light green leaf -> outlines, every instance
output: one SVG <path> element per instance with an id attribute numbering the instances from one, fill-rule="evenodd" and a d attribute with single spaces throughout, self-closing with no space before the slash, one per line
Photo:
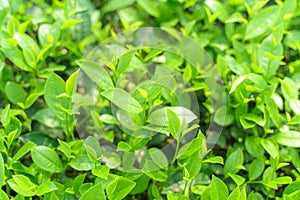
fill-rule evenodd
<path id="1" fill-rule="evenodd" d="M 105 179 L 107 179 L 107 178 L 109 174 L 109 170 L 110 170 L 108 166 L 104 165 L 100 165 L 102 166 L 97 166 L 96 168 L 92 169 L 92 174 L 98 177 Z"/>
<path id="2" fill-rule="evenodd" d="M 26 99 L 27 93 L 24 89 L 23 87 L 18 84 L 14 82 L 10 82 L 10 81 L 6 83 L 5 88 L 5 92 L 8 98 L 13 104 L 18 105 L 18 103 L 22 103 L 24 104 Z"/>
<path id="3" fill-rule="evenodd" d="M 73 94 L 76 90 L 77 81 L 78 77 L 79 70 L 78 70 L 75 72 L 67 79 L 66 84 L 66 93 L 70 96 L 74 95 Z"/>
<path id="4" fill-rule="evenodd" d="M 155 1 L 147 0 L 137 0 L 138 5 L 141 6 L 144 11 L 151 15 L 155 17 L 159 17 L 160 15 L 159 9 L 156 7 L 155 6 L 156 2 L 155 4 Z"/>
<path id="5" fill-rule="evenodd" d="M 180 135 L 179 131 L 180 127 L 180 121 L 176 114 L 176 113 L 169 109 L 167 109 L 168 125 L 170 131 L 172 136 L 177 140 L 179 140 Z"/>
<path id="6" fill-rule="evenodd" d="M 278 143 L 282 145 L 283 145 L 296 148 L 300 147 L 300 132 L 296 131 L 288 131 L 286 132 L 281 132 L 277 134 L 272 137 L 271 138 L 275 140 Z"/>
<path id="7" fill-rule="evenodd" d="M 251 156 L 256 157 L 260 157 L 264 155 L 264 150 L 263 146 L 262 146 L 260 141 L 261 139 L 259 137 L 255 136 L 248 136 L 245 141 L 245 145 L 246 149 Z"/>
<path id="8" fill-rule="evenodd" d="M 33 52 L 33 56 L 35 57 L 40 52 L 40 48 L 38 46 L 36 42 L 33 38 L 26 34 L 16 32 L 14 35 L 14 38 L 18 41 L 18 45 L 24 50 L 26 49 L 27 50 Z"/>
<path id="9" fill-rule="evenodd" d="M 32 71 L 33 69 L 28 66 L 25 61 L 22 53 L 18 48 L 14 48 L 14 47 L 12 48 L 0 48 L 0 49 L 11 62 L 21 69 L 25 71 Z"/>
<path id="10" fill-rule="evenodd" d="M 266 102 L 265 100 L 267 110 L 268 110 L 269 115 L 273 122 L 276 127 L 280 127 L 280 125 L 281 117 L 277 106 L 273 99 L 269 98 L 266 98 Z"/>
<path id="11" fill-rule="evenodd" d="M 240 76 L 234 81 L 232 85 L 229 93 L 230 93 L 234 92 L 239 85 L 245 80 L 246 80 L 248 75 L 247 74 L 243 74 L 245 75 Z"/>
<path id="12" fill-rule="evenodd" d="M 88 171 L 96 167 L 96 164 L 92 161 L 90 160 L 88 155 L 84 154 L 79 154 L 81 155 L 76 156 L 76 158 L 71 159 L 71 160 L 69 164 L 72 168 L 78 171 Z"/>
<path id="13" fill-rule="evenodd" d="M 296 99 L 291 99 L 289 103 L 290 106 L 294 112 L 298 115 L 300 114 L 300 100 Z"/>
<path id="14" fill-rule="evenodd" d="M 56 152 L 52 149 L 48 147 L 44 146 L 38 146 L 31 149 L 32 158 L 35 164 L 40 168 L 46 171 L 53 173 L 62 171 L 62 165 L 61 161 L 58 156 Z"/>
<path id="15" fill-rule="evenodd" d="M 194 179 L 199 173 L 201 169 L 202 165 L 202 159 L 199 154 L 198 152 L 197 152 L 193 154 L 193 155 L 188 158 L 184 166 L 184 179 L 190 181 Z"/>
<path id="16" fill-rule="evenodd" d="M 34 192 L 39 196 L 41 196 L 52 191 L 54 191 L 58 189 L 56 185 L 52 182 L 51 181 L 47 181 L 41 184 L 41 185 L 34 189 Z"/>
<path id="17" fill-rule="evenodd" d="M 279 154 L 278 150 L 274 143 L 267 139 L 262 139 L 261 142 L 261 144 L 268 153 L 275 159 Z"/>
<path id="18" fill-rule="evenodd" d="M 15 181 L 16 184 L 18 184 L 18 186 L 25 190 L 28 190 L 29 191 L 35 188 L 36 186 L 35 184 L 31 182 L 31 180 L 27 177 L 23 175 L 17 174 L 19 175 L 14 175 L 12 176 L 14 181 Z"/>
<path id="19" fill-rule="evenodd" d="M 95 137 L 91 136 L 90 136 L 84 140 L 84 142 L 85 148 L 87 152 L 90 159 L 95 162 L 101 159 L 102 157 L 102 152 L 100 147 L 99 142 Z"/>
<path id="20" fill-rule="evenodd" d="M 279 14 L 280 8 L 279 6 L 270 6 L 268 7 L 267 7 L 261 11 L 250 20 L 246 28 L 245 37 L 246 40 L 248 40 L 256 37 L 260 35 L 265 33 L 276 20 Z"/>
<path id="21" fill-rule="evenodd" d="M 60 28 L 62 30 L 70 27 L 75 26 L 75 25 L 80 23 L 84 21 L 81 19 L 70 19 L 65 21 L 64 21 Z"/>
<path id="22" fill-rule="evenodd" d="M 249 167 L 249 180 L 254 180 L 258 178 L 263 172 L 265 167 L 264 160 L 262 159 L 256 159 L 253 161 L 252 162 Z"/>
<path id="23" fill-rule="evenodd" d="M 143 108 L 138 101 L 134 99 L 131 95 L 124 90 L 119 88 L 116 88 L 112 89 L 108 89 L 100 94 L 109 100 L 114 104 L 120 108 L 130 113 L 139 113 L 143 111 Z"/>
<path id="24" fill-rule="evenodd" d="M 106 12 L 110 12 L 116 10 L 118 10 L 124 7 L 126 7 L 134 3 L 136 1 L 134 0 L 110 0 L 110 1 L 106 3 L 104 8 L 102 9 Z"/>
<path id="25" fill-rule="evenodd" d="M 120 177 L 119 177 L 113 181 L 107 186 L 106 190 L 108 199 L 116 200 L 120 200 L 127 196 L 131 190 L 135 187 L 136 183 L 126 178 Z"/>
<path id="26" fill-rule="evenodd" d="M 245 182 L 245 178 L 239 175 L 235 174 L 232 174 L 230 173 L 228 174 L 231 179 L 239 186 L 243 184 Z"/>
<path id="27" fill-rule="evenodd" d="M 293 180 L 290 176 L 284 176 L 280 177 L 277 177 L 274 181 L 278 184 L 290 184 L 294 181 Z"/>
<path id="28" fill-rule="evenodd" d="M 150 148 L 152 149 L 149 149 L 148 153 L 150 156 L 152 160 L 159 168 L 163 168 L 168 166 L 168 161 L 165 154 L 159 149 L 155 148 Z"/>
<path id="29" fill-rule="evenodd" d="M 80 200 L 106 200 L 104 190 L 102 184 L 103 183 L 99 183 L 95 185 L 90 188 L 84 193 L 82 195 L 80 198 Z"/>
<path id="30" fill-rule="evenodd" d="M 212 181 L 210 189 L 210 195 L 211 199 L 216 200 L 227 200 L 228 196 L 228 189 L 225 183 L 220 179 L 213 175 L 212 177 Z"/>
<path id="31" fill-rule="evenodd" d="M 17 153 L 15 153 L 10 162 L 12 163 L 18 160 L 26 154 L 34 147 L 36 146 L 36 144 L 32 142 L 27 142 L 29 143 L 26 143 L 19 149 Z"/>
<path id="32" fill-rule="evenodd" d="M 268 56 L 268 53 L 274 55 L 275 57 L 279 57 L 282 56 L 283 52 L 283 49 L 281 43 L 275 44 L 274 43 L 272 40 L 272 35 L 271 35 L 266 38 L 263 41 L 258 50 L 257 54 L 258 66 L 264 70 L 263 73 L 265 77 L 269 78 L 275 74 L 277 70 L 280 65 L 281 60 L 279 59 L 275 59 Z"/>
<path id="33" fill-rule="evenodd" d="M 35 120 L 44 125 L 51 128 L 56 128 L 60 126 L 60 122 L 55 116 L 52 111 L 48 108 L 43 108 L 45 109 L 38 110 L 32 117 L 33 120 Z"/>
<path id="34" fill-rule="evenodd" d="M 8 185 L 16 192 L 21 195 L 22 195 L 26 197 L 30 197 L 35 195 L 35 193 L 34 192 L 29 190 L 25 190 L 14 181 L 14 179 L 11 179 L 7 181 Z"/>
<path id="35" fill-rule="evenodd" d="M 244 159 L 243 153 L 241 149 L 239 147 L 238 149 L 229 155 L 225 162 L 224 169 L 224 174 L 227 175 L 228 173 L 232 173 L 233 174 L 238 172 L 239 170 L 238 166 L 243 165 Z"/>
<path id="36" fill-rule="evenodd" d="M 65 97 L 60 97 L 60 98 L 57 96 L 64 94 L 62 93 L 66 93 L 66 85 L 64 81 L 61 77 L 54 73 L 51 73 L 51 74 L 46 82 L 45 87 L 45 99 L 47 104 L 50 109 L 55 115 L 57 117 L 62 120 L 66 119 L 65 118 L 65 114 L 67 114 L 62 110 L 57 108 L 60 106 L 64 108 L 68 108 L 68 99 Z"/>
<path id="37" fill-rule="evenodd" d="M 101 65 L 95 62 L 87 60 L 79 60 L 81 61 L 77 61 L 77 63 L 80 67 L 87 75 L 93 81 L 101 88 L 104 90 L 111 89 L 114 87 L 114 84 L 109 75 Z"/>
<path id="38" fill-rule="evenodd" d="M 215 156 L 215 157 L 208 158 L 203 161 L 204 162 L 209 163 L 220 164 L 224 165 L 224 162 L 223 157 L 219 156 Z"/>

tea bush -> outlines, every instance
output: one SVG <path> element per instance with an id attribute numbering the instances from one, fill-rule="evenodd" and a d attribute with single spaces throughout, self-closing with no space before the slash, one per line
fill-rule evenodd
<path id="1" fill-rule="evenodd" d="M 296 0 L 155 0 L 86 0 L 44 1 L 0 0 L 0 98 L 1 115 L 0 138 L 0 199 L 71 199 L 93 200 L 112 199 L 168 199 L 235 200 L 240 199 L 257 200 L 270 199 L 283 200 L 300 199 L 300 159 L 299 155 L 300 139 L 300 102 L 299 98 L 300 68 L 299 56 L 300 46 L 300 3 Z M 194 42 L 184 44 L 196 44 L 205 51 L 186 52 L 196 58 L 204 56 L 208 61 L 204 72 L 175 52 L 167 52 L 162 43 L 172 45 L 173 37 Z M 132 43 L 112 45 L 107 49 L 113 50 L 112 54 L 101 54 L 103 45 L 123 36 L 125 32 Z M 156 48 L 131 46 L 142 41 L 155 42 L 162 45 L 162 49 Z M 215 82 L 209 79 L 212 62 L 220 75 Z M 209 126 L 213 123 L 216 133 L 222 129 L 220 137 L 210 138 Z M 129 32 L 133 30 L 148 30 L 145 32 Z M 186 46 L 180 46 L 178 51 L 184 51 Z M 172 150 L 163 151 L 168 144 Z M 143 27 L 157 27 L 148 29 Z"/>

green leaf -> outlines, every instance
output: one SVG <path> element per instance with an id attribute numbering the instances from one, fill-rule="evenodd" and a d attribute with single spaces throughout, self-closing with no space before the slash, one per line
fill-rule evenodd
<path id="1" fill-rule="evenodd" d="M 263 146 L 262 146 L 260 141 L 261 139 L 259 137 L 255 136 L 248 136 L 247 138 L 246 136 L 245 145 L 246 149 L 251 156 L 256 157 L 260 157 L 264 155 L 264 150 Z"/>
<path id="2" fill-rule="evenodd" d="M 130 113 L 139 113 L 143 111 L 143 108 L 138 101 L 134 99 L 131 95 L 124 90 L 119 88 L 115 88 L 113 89 L 109 89 L 101 93 L 101 95 L 102 95 L 109 100 L 114 104 L 120 108 Z"/>
<path id="3" fill-rule="evenodd" d="M 56 74 L 55 73 L 51 73 L 51 74 L 46 82 L 45 87 L 45 99 L 47 104 L 50 109 L 55 115 L 57 117 L 62 120 L 65 120 L 65 117 L 66 113 L 62 110 L 57 108 L 60 106 L 64 108 L 68 108 L 68 99 L 64 97 L 60 97 L 60 99 L 58 96 L 63 94 L 66 93 L 66 86 L 64 80 Z"/>
<path id="4" fill-rule="evenodd" d="M 29 143 L 26 143 L 19 149 L 17 153 L 15 153 L 10 162 L 12 163 L 18 160 L 26 154 L 34 147 L 36 146 L 36 144 L 32 142 L 27 142 Z"/>
<path id="5" fill-rule="evenodd" d="M 273 99 L 269 98 L 266 98 L 266 102 L 265 100 L 267 110 L 268 110 L 269 115 L 273 122 L 276 127 L 280 127 L 281 116 L 280 116 L 278 108 L 276 104 Z"/>
<path id="6" fill-rule="evenodd" d="M 236 187 L 230 194 L 227 200 L 241 200 L 240 197 L 240 191 L 239 187 Z"/>
<path id="7" fill-rule="evenodd" d="M 0 155 L 0 187 L 2 187 L 4 182 L 5 172 L 4 162 L 1 152 Z"/>
<path id="8" fill-rule="evenodd" d="M 5 127 L 6 127 L 10 124 L 11 118 L 9 112 L 10 114 L 10 104 L 9 104 L 2 110 L 1 115 L 1 122 L 4 128 Z"/>
<path id="9" fill-rule="evenodd" d="M 102 9 L 106 12 L 112 12 L 110 11 L 118 10 L 122 8 L 126 7 L 134 3 L 136 1 L 134 0 L 110 0 L 110 1 L 106 3 L 104 8 Z"/>
<path id="10" fill-rule="evenodd" d="M 103 122 L 109 124 L 117 124 L 117 121 L 113 115 L 107 114 L 102 114 L 99 119 Z"/>
<path id="11" fill-rule="evenodd" d="M 289 195 L 297 191 L 299 191 L 300 183 L 300 181 L 294 181 L 294 182 L 287 186 L 283 192 L 283 194 Z"/>
<path id="12" fill-rule="evenodd" d="M 84 21 L 81 19 L 70 19 L 65 21 L 64 21 L 62 25 L 60 27 L 61 30 L 63 30 L 70 27 L 75 26 L 75 25 L 80 23 Z"/>
<path id="13" fill-rule="evenodd" d="M 60 122 L 55 116 L 52 111 L 48 108 L 43 108 L 45 109 L 38 110 L 32 117 L 33 120 L 35 120 L 44 125 L 51 128 L 56 128 L 60 126 Z"/>
<path id="14" fill-rule="evenodd" d="M 245 182 L 245 178 L 239 175 L 235 174 L 232 174 L 230 173 L 228 174 L 231 179 L 239 186 L 243 184 Z"/>
<path id="15" fill-rule="evenodd" d="M 228 191 L 227 187 L 224 182 L 220 179 L 213 175 L 212 177 L 212 181 L 210 189 L 210 195 L 211 199 L 216 200 L 227 200 L 228 196 Z"/>
<path id="16" fill-rule="evenodd" d="M 108 166 L 104 165 L 100 165 L 102 166 L 97 166 L 96 168 L 92 169 L 92 174 L 98 177 L 105 179 L 107 179 L 107 178 L 109 174 L 109 170 L 110 170 Z"/>
<path id="17" fill-rule="evenodd" d="M 252 39 L 265 33 L 276 20 L 279 14 L 280 8 L 279 6 L 270 6 L 268 7 L 267 7 L 261 11 L 250 20 L 246 28 L 245 37 L 244 36 L 245 40 L 247 40 Z"/>
<path id="18" fill-rule="evenodd" d="M 179 106 L 175 106 L 173 107 L 166 107 L 159 109 L 156 110 L 150 113 L 149 122 L 151 124 L 163 127 L 163 126 L 167 126 L 169 123 L 168 117 L 167 114 L 167 110 L 170 110 L 174 112 L 177 116 L 180 121 L 180 123 L 181 127 L 184 123 L 188 124 L 192 122 L 198 118 L 192 111 L 184 107 Z"/>
<path id="19" fill-rule="evenodd" d="M 229 93 L 233 93 L 240 84 L 245 80 L 246 80 L 248 75 L 247 74 L 243 74 L 245 75 L 240 76 L 234 81 L 232 85 Z"/>
<path id="20" fill-rule="evenodd" d="M 198 152 L 197 152 L 188 158 L 184 166 L 184 179 L 187 180 L 191 181 L 193 179 L 198 175 L 201 169 L 202 165 L 202 160 Z"/>
<path id="21" fill-rule="evenodd" d="M 281 132 L 271 137 L 273 139 L 278 143 L 282 145 L 289 146 L 289 147 L 293 147 L 297 148 L 300 147 L 300 132 L 294 131 L 288 131 L 286 132 Z"/>
<path id="22" fill-rule="evenodd" d="M 155 199 L 160 199 L 161 197 L 159 190 L 155 184 L 153 183 L 151 186 L 151 193 Z"/>
<path id="23" fill-rule="evenodd" d="M 155 180 L 160 182 L 164 182 L 168 179 L 168 175 L 166 171 L 162 169 L 161 169 L 151 160 L 146 160 L 145 164 L 143 166 L 142 170 L 146 175 Z"/>
<path id="24" fill-rule="evenodd" d="M 63 152 L 66 157 L 69 158 L 71 157 L 71 148 L 69 144 L 63 141 L 58 139 L 59 145 L 57 148 L 59 151 Z"/>
<path id="25" fill-rule="evenodd" d="M 79 190 L 83 183 L 85 179 L 86 175 L 86 173 L 82 174 L 81 174 L 77 176 L 76 177 L 73 182 L 73 187 L 72 185 L 74 193 L 76 194 L 80 191 Z"/>
<path id="26" fill-rule="evenodd" d="M 17 174 L 19 175 L 14 175 L 12 176 L 14 181 L 15 181 L 16 184 L 18 184 L 18 186 L 25 190 L 28 190 L 29 191 L 35 188 L 36 186 L 35 184 L 31 182 L 31 180 L 27 177 L 23 175 L 21 175 Z"/>
<path id="27" fill-rule="evenodd" d="M 262 139 L 261 142 L 261 144 L 268 153 L 275 159 L 279 154 L 278 150 L 274 143 L 271 141 L 267 139 Z"/>
<path id="28" fill-rule="evenodd" d="M 14 179 L 11 179 L 7 181 L 8 184 L 14 191 L 23 196 L 28 197 L 34 196 L 35 194 L 34 192 L 29 190 L 25 190 L 20 186 L 18 186 L 20 185 L 16 183 Z"/>
<path id="29" fill-rule="evenodd" d="M 169 193 L 171 194 L 167 194 L 167 199 L 170 200 L 188 200 L 190 199 L 186 196 L 182 194 L 178 193 Z"/>
<path id="30" fill-rule="evenodd" d="M 90 188 L 84 193 L 82 195 L 80 198 L 80 200 L 106 200 L 103 187 L 102 184 L 103 183 L 99 183 L 95 185 Z"/>
<path id="31" fill-rule="evenodd" d="M 253 180 L 257 179 L 263 172 L 265 167 L 264 160 L 262 159 L 256 159 L 254 160 L 253 160 L 249 167 L 249 174 L 248 174 L 250 182 L 252 180 Z"/>
<path id="32" fill-rule="evenodd" d="M 242 65 L 241 65 L 237 62 L 231 57 L 227 56 L 225 59 L 227 64 L 231 71 L 235 73 L 236 74 L 242 76 L 240 75 L 246 74 L 250 72 L 250 70 Z"/>
<path id="33" fill-rule="evenodd" d="M 263 69 L 264 70 L 263 73 L 265 77 L 269 78 L 275 74 L 277 70 L 280 65 L 280 59 L 279 59 L 269 58 L 271 57 L 267 55 L 270 54 L 271 54 L 275 56 L 275 57 L 279 57 L 282 56 L 283 53 L 283 49 L 281 43 L 277 44 L 274 44 L 273 40 L 272 42 L 272 35 L 271 35 L 266 38 L 263 41 L 258 50 L 257 55 L 258 63 L 259 67 Z"/>
<path id="34" fill-rule="evenodd" d="M 3 200 L 9 200 L 9 199 L 6 193 L 2 190 L 0 190 L 0 199 Z"/>
<path id="35" fill-rule="evenodd" d="M 152 148 L 148 150 L 148 153 L 151 159 L 159 168 L 163 168 L 168 166 L 168 161 L 165 154 L 159 149 L 155 148 Z"/>
<path id="36" fill-rule="evenodd" d="M 264 200 L 263 196 L 261 194 L 257 193 L 256 193 L 252 191 L 248 196 L 248 200 Z"/>
<path id="37" fill-rule="evenodd" d="M 24 105 L 26 99 L 27 93 L 20 85 L 14 82 L 10 82 L 10 81 L 6 83 L 5 88 L 5 92 L 8 98 L 13 104 L 18 105 L 21 103 Z"/>
<path id="38" fill-rule="evenodd" d="M 102 152 L 100 147 L 99 142 L 95 137 L 91 136 L 90 136 L 84 140 L 84 142 L 85 148 L 87 152 L 90 159 L 95 162 L 98 160 L 100 160 L 102 157 Z"/>
<path id="39" fill-rule="evenodd" d="M 116 200 L 120 200 L 126 197 L 129 192 L 135 187 L 136 183 L 126 178 L 120 177 L 119 177 L 113 181 L 107 186 L 106 190 L 108 199 Z"/>
<path id="40" fill-rule="evenodd" d="M 72 159 L 71 160 L 69 164 L 72 168 L 78 171 L 88 171 L 96 167 L 95 163 L 89 159 L 89 156 L 85 154 L 81 154 Z"/>
<path id="41" fill-rule="evenodd" d="M 295 113 L 295 114 L 300 115 L 300 100 L 296 99 L 291 99 L 289 103 L 289 104 L 291 108 Z"/>
<path id="42" fill-rule="evenodd" d="M 179 133 L 180 125 L 180 121 L 176 114 L 176 113 L 169 109 L 167 109 L 168 124 L 169 128 L 170 131 L 172 136 L 177 140 L 179 140 L 180 135 Z"/>
<path id="43" fill-rule="evenodd" d="M 54 191 L 58 189 L 56 185 L 52 182 L 51 181 L 47 181 L 41 184 L 41 185 L 34 189 L 34 192 L 39 196 L 41 196 L 52 191 Z"/>
<path id="44" fill-rule="evenodd" d="M 34 57 L 40 52 L 40 48 L 38 46 L 36 42 L 33 38 L 26 34 L 16 32 L 14 35 L 14 38 L 18 41 L 18 45 L 24 50 L 26 49 L 27 50 L 31 52 L 32 52 Z"/>
<path id="45" fill-rule="evenodd" d="M 274 181 L 278 184 L 290 184 L 294 181 L 293 180 L 290 176 L 284 176 L 280 177 L 277 177 Z"/>
<path id="46" fill-rule="evenodd" d="M 33 69 L 28 66 L 25 61 L 22 52 L 17 48 L 0 48 L 0 49 L 10 61 L 14 63 L 16 66 L 25 71 L 32 71 Z"/>
<path id="47" fill-rule="evenodd" d="M 153 5 L 155 5 L 154 1 L 146 0 L 137 0 L 138 5 L 141 6 L 144 11 L 151 15 L 155 17 L 159 17 L 160 15 L 158 8 Z"/>
<path id="48" fill-rule="evenodd" d="M 35 164 L 40 168 L 46 171 L 53 173 L 62 171 L 62 165 L 61 161 L 58 156 L 54 150 L 48 147 L 44 146 L 38 146 L 31 149 L 32 158 Z"/>
<path id="49" fill-rule="evenodd" d="M 208 158 L 203 161 L 203 162 L 216 164 L 220 164 L 224 165 L 224 162 L 223 157 L 219 156 L 215 156 L 215 157 Z"/>
<path id="50" fill-rule="evenodd" d="M 116 73 L 119 75 L 124 73 L 125 72 L 126 72 L 130 65 L 130 63 L 136 52 L 135 50 L 133 51 L 129 51 L 129 52 L 124 54 L 120 57 L 119 62 L 117 66 Z"/>
<path id="51" fill-rule="evenodd" d="M 247 74 L 247 79 L 254 83 L 258 88 L 265 89 L 269 86 L 268 85 L 266 81 L 263 76 L 256 74 L 252 73 L 248 73 L 250 74 Z"/>
<path id="52" fill-rule="evenodd" d="M 76 90 L 77 81 L 78 77 L 79 70 L 78 70 L 75 72 L 67 79 L 66 84 L 66 93 L 70 96 L 74 95 L 73 94 Z"/>
<path id="53" fill-rule="evenodd" d="M 121 163 L 121 160 L 119 154 L 118 154 L 114 152 L 105 152 L 103 153 L 103 157 L 102 159 L 108 167 L 112 169 L 115 168 L 119 167 Z"/>
<path id="54" fill-rule="evenodd" d="M 92 61 L 86 60 L 79 60 L 81 61 L 77 61 L 77 63 L 80 67 L 87 75 L 93 81 L 103 90 L 112 89 L 114 88 L 114 84 L 109 75 L 103 67 L 99 64 Z"/>
<path id="55" fill-rule="evenodd" d="M 234 174 L 238 172 L 239 170 L 238 166 L 243 165 L 244 159 L 243 153 L 241 149 L 240 148 L 238 149 L 229 155 L 225 162 L 224 169 L 224 174 L 226 175 L 230 173 Z"/>
<path id="56" fill-rule="evenodd" d="M 177 155 L 176 155 L 178 159 L 185 159 L 189 157 L 197 151 L 201 150 L 206 146 L 205 142 L 202 137 L 197 137 L 190 142 L 181 147 Z"/>

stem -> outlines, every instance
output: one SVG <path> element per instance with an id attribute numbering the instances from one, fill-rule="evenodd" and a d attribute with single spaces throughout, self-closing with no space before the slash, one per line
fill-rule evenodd
<path id="1" fill-rule="evenodd" d="M 189 186 L 190 184 L 189 183 L 191 182 L 187 181 L 185 182 L 184 191 L 184 196 L 190 197 L 189 196 Z"/>
<path id="2" fill-rule="evenodd" d="M 176 141 L 176 147 L 174 156 L 172 162 L 173 164 L 175 162 L 176 158 L 179 148 L 180 142 L 178 141 Z"/>

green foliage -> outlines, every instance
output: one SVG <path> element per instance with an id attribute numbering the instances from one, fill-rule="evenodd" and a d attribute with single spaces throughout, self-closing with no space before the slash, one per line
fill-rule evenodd
<path id="1" fill-rule="evenodd" d="M 0 199 L 89 200 L 148 199 L 255 200 L 270 199 L 283 200 L 300 199 L 300 159 L 299 155 L 300 139 L 300 102 L 299 98 L 300 60 L 300 3 L 296 0 L 206 0 L 202 1 L 188 0 L 109 0 L 17 1 L 1 0 L 0 5 L 0 138 Z M 204 80 L 206 74 L 199 74 L 196 68 L 179 56 L 161 49 L 133 49 L 112 60 L 86 60 L 86 54 L 106 39 L 124 31 L 148 26 L 176 30 L 191 38 L 206 51 L 215 63 L 223 81 L 226 92 L 226 105 L 214 110 L 212 97 L 219 96 L 208 89 Z M 206 146 L 207 129 L 211 121 L 224 128 L 216 146 L 209 151 Z M 92 94 L 99 93 L 93 110 L 76 109 L 81 105 L 91 106 L 93 102 L 87 96 Z M 140 70 L 139 66 L 150 64 L 160 64 L 167 67 Z M 84 89 L 79 87 L 79 80 L 83 75 L 91 80 Z M 173 156 L 166 155 L 163 148 L 167 143 L 174 149 Z M 195 110 L 189 93 L 194 93 L 200 103 Z M 193 132 L 197 135 L 188 141 L 185 136 Z M 78 134 L 83 126 L 87 133 L 82 137 Z M 111 142 L 114 147 L 98 142 L 103 140 Z M 79 118 L 83 112 L 92 119 Z M 177 73 L 181 74 L 184 82 L 178 81 Z M 139 80 L 149 75 L 153 77 L 148 80 Z M 82 125 L 80 120 L 91 120 Z M 90 91 L 94 83 L 96 91 Z M 122 51 L 123 47 L 116 46 Z M 187 88 L 180 87 L 187 84 Z"/>

